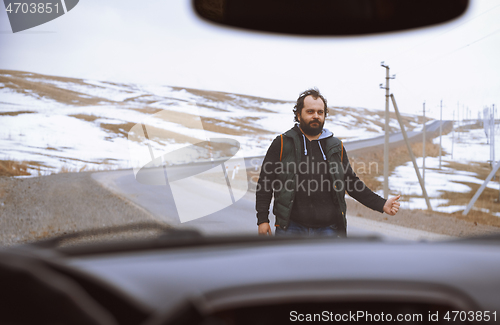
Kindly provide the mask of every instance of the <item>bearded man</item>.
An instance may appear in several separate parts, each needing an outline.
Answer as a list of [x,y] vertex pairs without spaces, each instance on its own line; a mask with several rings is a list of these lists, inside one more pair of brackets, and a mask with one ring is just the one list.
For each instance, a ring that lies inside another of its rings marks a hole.
[[275,230],[276,235],[325,235],[339,237],[346,236],[347,223],[345,193],[349,193],[352,197],[371,209],[394,216],[401,205],[397,201],[400,196],[390,198],[386,200],[369,189],[358,177],[351,168],[347,154],[342,142],[329,131],[323,127],[328,113],[327,102],[317,89],[310,89],[301,93],[294,108],[295,126],[275,139],[268,150],[262,165],[256,193],[256,202],[258,233],[262,235],[272,235],[268,217],[271,200],[274,196],[273,212],[276,217]]

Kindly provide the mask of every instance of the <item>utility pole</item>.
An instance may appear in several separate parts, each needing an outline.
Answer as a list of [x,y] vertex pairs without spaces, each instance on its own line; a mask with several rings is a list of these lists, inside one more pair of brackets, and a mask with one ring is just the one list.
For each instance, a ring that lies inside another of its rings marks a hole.
[[423,166],[422,177],[424,185],[425,185],[425,165],[426,153],[425,149],[426,145],[426,131],[425,106],[425,101],[423,104],[423,118],[424,122],[423,129]]
[[439,169],[441,169],[441,162],[442,148],[441,150],[442,142],[442,101],[441,99],[440,106],[440,126],[439,130],[440,138],[439,155]]
[[491,149],[492,155],[491,159],[492,161],[492,166],[494,166],[495,162],[495,108],[493,103],[491,117],[492,120],[491,125],[491,129],[490,133],[491,135],[491,139],[490,143],[492,150]]
[[393,94],[390,95],[393,105],[401,130],[404,140],[407,146],[408,152],[412,161],[417,177],[421,187],[423,196],[424,196],[428,209],[428,210],[432,211],[432,209],[429,198],[427,194],[423,180],[421,177],[417,163],[414,155],[409,141],[407,135],[400,113]]
[[494,166],[493,158],[492,135],[491,133],[492,129],[491,125],[492,121],[492,111],[490,107],[488,107],[488,117],[489,121],[488,128],[489,137],[490,153],[490,163],[493,168],[493,164]]
[[[493,109],[493,136],[492,141],[494,146],[494,140],[495,134],[494,136],[495,128],[495,112],[496,114],[495,104],[492,105]],[[499,189],[499,195],[497,201],[498,202],[500,202],[500,187]],[[496,176],[496,172],[493,174],[495,175],[494,178],[494,180]],[[493,167],[493,162],[492,165]]]
[[[491,130],[490,123],[490,112],[489,107],[485,106],[484,108],[483,106],[483,125],[485,133],[485,135],[487,139],[487,144],[490,145],[490,128]],[[490,149],[490,161],[491,159],[491,147]]]
[[452,129],[452,144],[451,159],[453,160],[454,143],[455,125],[455,112],[453,112],[453,116]]
[[389,66],[384,64],[382,61],[380,65],[386,69],[386,84],[384,88],[381,83],[379,87],[386,90],[385,115],[385,131],[384,154],[384,198],[388,200],[389,188],[388,184],[389,164],[389,98],[390,94],[389,89],[389,79],[394,79],[396,76],[390,77],[389,74],[389,70],[390,70]]
[[481,186],[475,194],[471,200],[462,214],[467,215],[468,213],[472,208],[474,204],[477,200],[489,182],[500,168],[500,162],[498,162],[498,163],[494,165],[493,169],[487,177]]

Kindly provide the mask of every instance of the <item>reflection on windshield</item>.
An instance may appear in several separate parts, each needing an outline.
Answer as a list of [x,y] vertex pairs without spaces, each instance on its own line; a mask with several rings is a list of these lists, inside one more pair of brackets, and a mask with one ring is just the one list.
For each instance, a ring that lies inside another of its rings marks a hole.
[[[391,136],[389,163],[389,197],[401,195],[399,212],[394,216],[372,211],[346,195],[347,236],[362,236],[376,234],[387,240],[437,240],[497,233],[500,226],[499,174],[490,175],[499,155],[497,97],[499,64],[493,51],[498,35],[497,6],[487,3],[473,4],[469,13],[458,21],[434,29],[351,39],[327,38],[309,39],[223,30],[195,21],[187,3],[154,2],[155,10],[135,7],[132,2],[110,2],[105,5],[87,1],[56,20],[20,33],[12,33],[7,19],[1,19],[1,37],[0,106],[0,244],[10,245],[41,240],[80,231],[153,223],[166,227],[196,230],[205,235],[258,235],[256,199],[264,158],[274,140],[295,125],[293,108],[300,92],[316,85],[328,100],[328,113],[323,126],[344,144],[352,171],[373,191],[383,197],[384,163],[385,96],[378,84],[387,82],[380,62],[386,59],[397,79],[390,80],[390,90],[398,99],[403,121],[433,209],[427,207],[394,111],[391,106],[388,123]],[[277,196],[281,191],[275,191],[268,220],[275,234]],[[483,184],[486,184],[469,212],[462,214]],[[90,9],[96,14],[90,26],[88,20]]]

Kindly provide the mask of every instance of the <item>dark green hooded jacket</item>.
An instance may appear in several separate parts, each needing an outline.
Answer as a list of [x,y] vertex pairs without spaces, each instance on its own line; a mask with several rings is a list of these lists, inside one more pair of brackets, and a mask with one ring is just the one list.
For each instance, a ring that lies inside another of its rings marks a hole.
[[[345,234],[347,225],[345,194],[346,190],[351,196],[372,209],[382,212],[385,200],[370,190],[365,185],[356,175],[351,167],[345,150],[340,140],[325,128],[318,140],[309,141],[297,126],[277,137],[270,146],[263,163],[256,193],[256,204],[258,223],[269,222],[268,218],[270,202],[274,195],[274,203],[273,212],[276,217],[276,226],[286,230],[291,219],[307,227],[324,227],[329,226],[335,229],[341,234]],[[314,153],[328,167],[323,169],[326,183],[331,185],[331,190],[321,187],[321,191],[313,192],[313,198],[304,186],[305,181],[312,182],[310,171],[314,172],[310,160],[304,159]],[[307,167],[306,174],[303,171],[302,165]],[[316,215],[316,219],[309,222],[309,218],[314,219]],[[309,165],[304,165],[308,161]]]

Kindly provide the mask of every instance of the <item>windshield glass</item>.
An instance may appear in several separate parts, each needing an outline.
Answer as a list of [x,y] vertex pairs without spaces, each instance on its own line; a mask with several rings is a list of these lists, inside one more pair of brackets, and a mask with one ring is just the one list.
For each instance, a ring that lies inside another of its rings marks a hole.
[[[500,139],[496,139],[500,83],[499,70],[500,5],[495,1],[472,1],[466,14],[450,23],[412,31],[353,37],[298,37],[226,29],[203,21],[194,14],[190,1],[69,1],[37,7],[38,12],[57,12],[55,17],[31,26],[13,23],[15,15],[32,9],[27,3],[2,7],[0,23],[0,245],[4,247],[77,232],[127,226],[111,237],[155,235],[154,224],[164,228],[195,229],[206,235],[257,235],[265,223],[264,233],[286,232],[297,227],[332,230],[332,236],[361,236],[375,234],[389,240],[441,240],[494,233],[500,229],[500,173],[495,173],[500,152]],[[304,91],[316,88],[323,97],[312,94],[297,100]],[[386,129],[391,133],[386,161],[384,146]],[[325,169],[310,170],[324,162]]]

